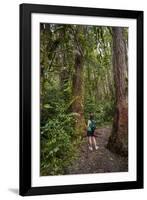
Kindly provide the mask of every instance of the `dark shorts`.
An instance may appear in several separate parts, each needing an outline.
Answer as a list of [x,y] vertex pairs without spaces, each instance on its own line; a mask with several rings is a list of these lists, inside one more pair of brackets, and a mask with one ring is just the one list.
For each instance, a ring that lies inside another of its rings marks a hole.
[[87,136],[89,137],[90,136],[94,136],[94,131],[91,132],[87,131]]

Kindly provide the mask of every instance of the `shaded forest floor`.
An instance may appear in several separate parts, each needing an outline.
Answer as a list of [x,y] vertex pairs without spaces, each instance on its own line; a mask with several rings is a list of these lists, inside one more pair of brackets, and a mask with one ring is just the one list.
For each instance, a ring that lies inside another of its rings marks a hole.
[[98,148],[100,149],[91,151],[88,149],[87,138],[87,137],[84,138],[82,143],[80,147],[78,157],[73,161],[72,165],[67,168],[69,169],[66,169],[66,174],[78,174],[97,173],[120,172],[124,172],[128,171],[128,159],[127,157],[123,157],[117,154],[115,154],[108,150],[106,147],[111,131],[111,129],[110,127],[106,127],[104,128],[100,128],[96,130],[96,132],[97,138],[96,136],[97,145],[100,147]]

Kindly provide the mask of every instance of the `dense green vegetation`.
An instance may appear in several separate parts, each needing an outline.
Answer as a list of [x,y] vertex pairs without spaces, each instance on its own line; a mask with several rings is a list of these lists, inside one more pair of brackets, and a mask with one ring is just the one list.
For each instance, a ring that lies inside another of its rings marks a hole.
[[[41,125],[40,131],[41,135],[41,175],[51,175],[66,174],[66,167],[70,165],[72,161],[76,156],[78,152],[78,147],[82,141],[82,137],[86,134],[86,124],[90,112],[94,113],[97,126],[102,126],[107,124],[111,124],[114,116],[116,98],[115,97],[115,92],[113,71],[112,58],[112,31],[111,27],[82,26],[78,25],[48,24],[41,24],[40,31],[40,86],[41,90],[40,95],[41,105],[40,103],[41,117],[40,123]],[[124,29],[125,45],[127,49],[127,29]],[[127,81],[127,68],[126,70],[125,77]]]

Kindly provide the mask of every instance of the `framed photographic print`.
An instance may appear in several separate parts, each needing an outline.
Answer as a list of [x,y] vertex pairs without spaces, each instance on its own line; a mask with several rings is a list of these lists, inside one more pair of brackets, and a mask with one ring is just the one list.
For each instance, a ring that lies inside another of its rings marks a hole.
[[20,195],[34,195],[68,193],[131,189],[136,189],[143,188],[143,11],[118,10],[108,9],[74,7],[26,4],[21,4],[20,7],[20,191]]

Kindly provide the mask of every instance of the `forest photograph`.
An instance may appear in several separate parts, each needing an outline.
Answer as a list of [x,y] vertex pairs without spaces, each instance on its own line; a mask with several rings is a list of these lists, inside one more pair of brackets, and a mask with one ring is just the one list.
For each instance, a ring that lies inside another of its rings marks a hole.
[[128,34],[129,30],[128,27],[118,27],[91,25],[61,24],[45,23],[40,23],[40,176],[82,174],[103,173],[128,172],[128,80]]

